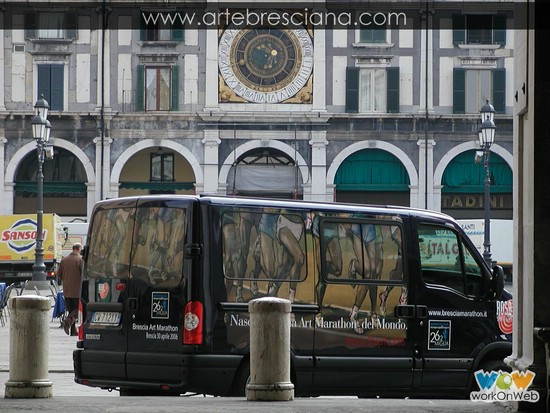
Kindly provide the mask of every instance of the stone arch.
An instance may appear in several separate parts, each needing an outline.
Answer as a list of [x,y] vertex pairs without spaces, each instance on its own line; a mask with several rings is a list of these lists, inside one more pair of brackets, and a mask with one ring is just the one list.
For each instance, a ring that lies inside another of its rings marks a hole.
[[[434,209],[441,211],[441,193],[443,173],[447,167],[457,155],[470,150],[480,150],[478,143],[475,141],[472,141],[463,143],[452,148],[442,157],[434,171]],[[505,161],[513,172],[513,155],[509,153],[506,149],[497,144],[493,144],[490,149],[490,151],[500,156]],[[473,158],[471,162],[474,162]]]
[[172,140],[164,139],[146,139],[140,141],[124,150],[122,154],[117,159],[113,166],[110,178],[110,184],[112,196],[118,196],[118,189],[120,176],[123,168],[127,161],[134,155],[141,150],[153,147],[163,147],[171,149],[185,158],[189,163],[195,176],[195,183],[198,193],[203,186],[203,172],[201,168],[200,163],[193,153],[186,147]]
[[[88,185],[95,184],[95,172],[92,163],[86,154],[79,147],[68,141],[57,138],[56,137],[53,145],[56,147],[64,148],[75,155],[83,165],[86,172],[86,176],[88,181]],[[18,167],[22,160],[31,152],[36,150],[36,145],[33,141],[26,144],[16,151],[16,152],[10,160],[6,169],[6,182],[13,184]]]
[[[87,215],[89,216],[94,202],[95,180],[95,170],[91,161],[84,151],[73,143],[56,137],[53,141],[53,146],[65,149],[72,153],[82,164],[86,173],[87,183]],[[30,153],[37,150],[35,141],[33,141],[24,145],[16,151],[9,161],[6,169],[5,178],[5,199],[12,199],[11,211],[8,212],[13,214],[13,206],[15,179],[18,167],[24,158]]]
[[220,170],[218,188],[226,188],[229,173],[234,161],[249,151],[260,147],[277,149],[286,154],[298,164],[303,185],[309,182],[310,178],[308,165],[302,156],[298,153],[290,146],[282,142],[275,140],[269,140],[268,142],[261,140],[252,140],[241,145],[231,152],[224,161]]

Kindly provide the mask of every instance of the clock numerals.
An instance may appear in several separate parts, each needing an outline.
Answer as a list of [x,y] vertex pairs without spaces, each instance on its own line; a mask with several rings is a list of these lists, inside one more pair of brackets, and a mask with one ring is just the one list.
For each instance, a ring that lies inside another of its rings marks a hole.
[[313,48],[310,36],[305,30],[273,29],[245,29],[243,30],[227,30],[222,34],[219,44],[219,65],[220,73],[225,82],[236,94],[250,102],[270,102],[274,103],[289,99],[304,87],[311,75],[313,63]]

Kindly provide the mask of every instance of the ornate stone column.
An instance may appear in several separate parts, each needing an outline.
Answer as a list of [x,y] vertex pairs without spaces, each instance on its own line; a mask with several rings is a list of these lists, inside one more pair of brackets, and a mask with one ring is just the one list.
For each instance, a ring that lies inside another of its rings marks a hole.
[[311,157],[312,161],[311,168],[311,185],[310,200],[315,201],[332,201],[332,198],[328,199],[327,197],[326,166],[326,147],[328,144],[326,137],[326,131],[317,131],[312,133],[312,137],[309,143],[311,146]]
[[434,189],[433,174],[434,170],[433,163],[433,149],[436,143],[433,139],[428,139],[420,138],[417,142],[419,149],[419,161],[418,172],[419,176],[418,193],[416,204],[413,204],[412,193],[411,194],[411,206],[414,207],[424,208],[433,210],[436,209],[440,209],[440,199],[438,208],[434,199]]
[[[95,195],[88,198],[88,202],[95,202],[104,199],[118,196],[118,188],[114,192],[110,186],[111,169],[110,166],[110,146],[112,142],[112,138],[104,138],[102,143],[101,137],[96,137],[93,141],[96,145],[96,159],[95,166],[96,176],[95,183],[96,181]],[[101,157],[103,147],[103,159]]]
[[201,192],[209,194],[218,194],[218,180],[219,176],[218,169],[218,151],[221,141],[219,137],[219,130],[204,130],[204,137],[201,142],[204,144],[204,159],[203,163],[204,185]]

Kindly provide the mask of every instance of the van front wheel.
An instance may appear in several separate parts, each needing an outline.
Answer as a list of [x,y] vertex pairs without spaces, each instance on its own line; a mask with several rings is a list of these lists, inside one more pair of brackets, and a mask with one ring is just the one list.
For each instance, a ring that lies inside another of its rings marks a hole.
[[235,374],[231,388],[229,394],[230,397],[246,397],[246,386],[250,377],[250,364],[249,359],[244,359]]
[[[505,364],[503,360],[498,359],[494,360],[487,360],[481,363],[476,370],[482,370],[486,372],[490,372],[492,371],[496,372],[501,371],[510,373],[512,372],[512,368],[506,364]],[[472,377],[470,392],[474,391],[478,391],[480,390],[474,377]]]
[[481,363],[478,369],[478,370],[481,369],[487,372],[495,371],[496,372],[501,371],[510,373],[512,371],[511,367],[506,364],[503,360],[489,360]]

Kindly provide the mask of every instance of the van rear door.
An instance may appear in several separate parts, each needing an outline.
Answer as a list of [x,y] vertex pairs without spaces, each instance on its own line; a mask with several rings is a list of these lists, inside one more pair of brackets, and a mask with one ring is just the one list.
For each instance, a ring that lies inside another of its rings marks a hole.
[[[184,262],[184,253],[193,199],[152,199],[145,197],[112,204],[106,204],[94,210],[89,248],[86,261],[85,272],[89,278],[89,299],[84,327],[84,348],[82,366],[94,372],[93,377],[123,378],[133,381],[176,383],[181,381],[181,358],[184,310],[187,299],[186,288],[186,275],[190,273]],[[102,366],[92,366],[97,361]]]
[[189,219],[191,212],[190,201],[173,203],[141,200],[136,209],[130,272],[127,295],[125,306],[127,315],[125,326],[128,340],[127,373],[129,379],[154,380],[160,379],[175,382],[181,381],[181,353],[183,342],[183,318],[187,299],[185,275],[190,274],[189,270],[184,270],[184,249]]

